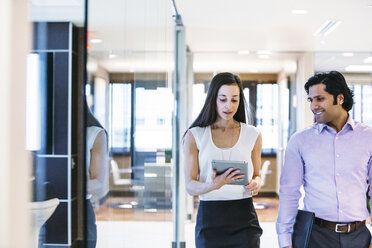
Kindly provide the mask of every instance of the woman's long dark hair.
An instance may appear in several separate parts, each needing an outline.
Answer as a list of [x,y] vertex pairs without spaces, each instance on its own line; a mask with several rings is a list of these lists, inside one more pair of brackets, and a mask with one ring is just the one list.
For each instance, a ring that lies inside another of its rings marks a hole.
[[221,86],[226,85],[237,85],[239,88],[239,105],[237,111],[233,117],[235,121],[246,123],[245,103],[246,103],[244,95],[241,81],[238,76],[228,72],[224,72],[218,74],[214,76],[210,84],[205,102],[203,107],[197,118],[195,120],[186,131],[185,134],[190,129],[197,126],[204,127],[208,126],[214,123],[217,119],[217,109],[216,104],[218,92]]
[[107,147],[108,150],[108,134],[106,130],[100,123],[93,114],[90,109],[87,103],[87,101],[85,98],[84,102],[84,106],[86,110],[86,117],[85,128],[91,127],[94,126],[99,127],[103,129],[106,135]]
[[88,105],[86,100],[85,99],[84,103],[86,111],[86,128],[88,127],[95,126],[99,127],[103,129],[104,129],[103,127],[93,114],[90,109]]

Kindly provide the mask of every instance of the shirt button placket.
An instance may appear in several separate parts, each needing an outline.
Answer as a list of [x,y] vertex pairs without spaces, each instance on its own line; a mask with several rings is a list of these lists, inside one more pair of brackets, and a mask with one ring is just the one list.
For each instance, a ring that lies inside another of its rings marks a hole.
[[338,184],[338,181],[341,180],[339,170],[339,165],[338,167],[340,155],[337,149],[337,145],[339,138],[336,133],[336,135],[334,141],[335,157],[334,161],[335,171],[335,184],[337,195],[338,202],[337,204],[338,210],[338,214],[339,218],[343,213],[341,203],[342,194],[342,190],[338,186],[343,184]]

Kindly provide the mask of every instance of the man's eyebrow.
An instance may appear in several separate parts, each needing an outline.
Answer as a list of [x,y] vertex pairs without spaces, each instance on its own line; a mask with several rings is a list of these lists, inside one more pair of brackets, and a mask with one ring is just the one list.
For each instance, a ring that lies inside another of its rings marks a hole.
[[306,98],[309,100],[316,98],[319,98],[323,96],[321,95],[316,95],[311,97],[309,96]]

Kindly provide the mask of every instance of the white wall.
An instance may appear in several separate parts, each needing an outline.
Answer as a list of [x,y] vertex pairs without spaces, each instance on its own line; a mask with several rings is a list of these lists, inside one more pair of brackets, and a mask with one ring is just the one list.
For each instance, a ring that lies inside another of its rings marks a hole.
[[29,153],[25,151],[25,89],[26,55],[29,49],[30,42],[28,16],[28,0],[0,0],[0,31],[1,35],[0,44],[2,51],[0,58],[1,89],[0,94],[0,156],[1,160],[0,165],[0,232],[0,247],[13,248],[17,248],[30,247],[30,236],[28,207],[27,204],[30,194],[29,185],[30,164]]

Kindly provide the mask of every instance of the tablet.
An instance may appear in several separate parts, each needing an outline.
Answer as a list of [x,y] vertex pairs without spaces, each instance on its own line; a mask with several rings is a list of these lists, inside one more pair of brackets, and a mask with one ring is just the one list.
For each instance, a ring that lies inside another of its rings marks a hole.
[[247,185],[248,183],[248,163],[244,161],[240,161],[220,160],[212,160],[212,168],[216,170],[217,171],[217,175],[223,174],[224,172],[230,168],[239,169],[241,174],[243,174],[245,175],[242,181],[234,182],[228,184],[237,185]]

